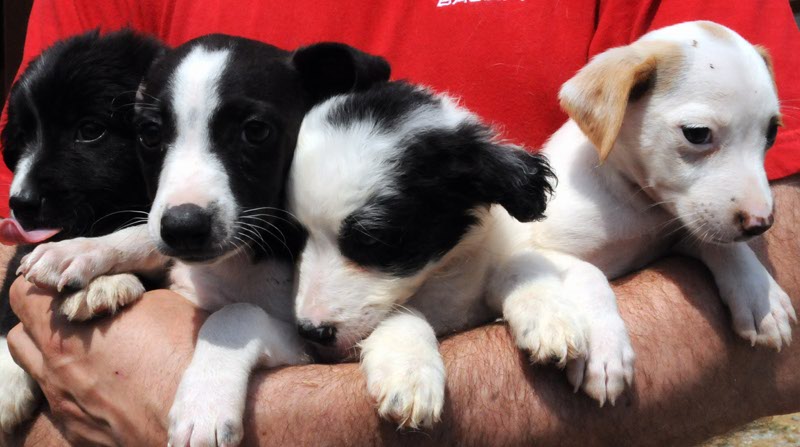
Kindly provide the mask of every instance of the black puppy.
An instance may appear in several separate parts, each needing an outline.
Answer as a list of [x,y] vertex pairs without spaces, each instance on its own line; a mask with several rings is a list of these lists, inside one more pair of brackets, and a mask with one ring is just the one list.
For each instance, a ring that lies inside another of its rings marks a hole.
[[[154,39],[127,30],[101,35],[96,31],[69,38],[54,44],[30,63],[11,90],[8,105],[8,121],[1,134],[4,162],[15,174],[10,193],[11,218],[0,221],[0,241],[10,245],[20,245],[8,268],[0,300],[0,431],[10,433],[17,424],[29,417],[35,408],[38,390],[33,380],[13,362],[8,352],[5,336],[18,321],[8,307],[8,292],[21,258],[38,242],[108,234],[147,210],[150,203],[136,153],[135,131],[132,120],[134,94],[142,78],[154,59],[163,52],[163,46]],[[135,278],[125,275],[122,280],[130,280],[142,287]]]
[[[293,262],[304,236],[285,210],[285,185],[302,119],[313,105],[337,94],[363,89],[388,79],[391,70],[384,60],[342,44],[322,43],[290,52],[263,43],[231,36],[211,35],[195,39],[166,54],[148,73],[137,96],[136,121],[140,139],[140,155],[154,200],[148,219],[148,233],[141,232],[106,252],[105,259],[82,262],[86,251],[67,248],[75,241],[58,242],[70,256],[37,262],[36,271],[55,271],[62,262],[116,267],[130,254],[147,245],[178,261],[170,272],[171,287],[201,307],[214,312],[201,328],[192,362],[184,375],[170,413],[170,444],[235,445],[242,437],[242,420],[249,374],[257,366],[276,366],[307,361],[294,321],[292,297]],[[59,283],[86,282],[105,271],[86,268],[52,280]],[[97,247],[107,246],[105,238],[94,239]]]

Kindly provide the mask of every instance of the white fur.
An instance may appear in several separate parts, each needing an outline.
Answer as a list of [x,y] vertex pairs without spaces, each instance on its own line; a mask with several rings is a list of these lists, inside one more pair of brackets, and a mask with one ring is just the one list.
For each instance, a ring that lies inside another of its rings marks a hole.
[[[170,413],[170,444],[178,445],[237,445],[242,438],[242,421],[249,377],[253,369],[261,364],[269,367],[308,362],[295,326],[292,310],[292,266],[283,261],[268,260],[254,263],[243,248],[238,248],[209,264],[200,265],[177,262],[170,274],[171,288],[204,309],[214,312],[201,328],[192,362],[183,376]],[[160,176],[158,189],[148,222],[152,238],[159,242],[162,213],[169,207],[189,203],[205,208],[214,206],[217,220],[223,224],[227,234],[221,235],[223,245],[231,243],[239,206],[229,184],[229,174],[223,164],[212,152],[210,132],[211,119],[222,101],[218,92],[220,79],[229,66],[229,50],[209,51],[198,45],[182,61],[171,79],[172,105],[177,118],[176,139],[169,147]]]
[[176,140],[171,143],[164,160],[157,192],[150,213],[149,226],[152,238],[159,242],[161,217],[167,208],[191,202],[205,209],[212,204],[216,206],[221,222],[226,223],[229,234],[237,211],[227,173],[219,159],[211,152],[210,122],[220,103],[218,84],[228,64],[229,50],[208,50],[202,46],[197,46],[185,57],[176,70],[169,84],[172,92],[171,100],[176,120]]
[[140,280],[132,273],[153,274],[165,268],[168,259],[157,252],[149,237],[146,226],[140,225],[127,228],[105,236],[92,238],[77,238],[41,244],[21,260],[17,273],[22,275],[30,282],[40,287],[62,291],[67,287],[78,290],[65,297],[60,307],[60,312],[72,321],[84,321],[100,314],[114,314],[121,308],[141,298],[145,290]]
[[163,268],[168,259],[157,251],[144,224],[120,230],[102,237],[88,238],[76,238],[62,241],[40,244],[29,254],[22,259],[17,274],[22,274],[28,281],[43,287],[60,291],[67,286],[78,289],[86,287],[92,280],[102,275],[120,273],[153,273]]
[[[390,161],[399,157],[402,139],[429,128],[449,128],[478,119],[446,96],[440,96],[440,105],[420,107],[394,129],[386,129],[370,118],[345,127],[328,122],[328,112],[342,99],[333,99],[313,109],[302,123],[288,188],[290,208],[308,230],[309,236],[299,263],[298,291],[295,302],[297,317],[317,325],[323,323],[336,325],[336,342],[330,350],[339,358],[351,356],[359,346],[368,390],[377,403],[379,413],[405,427],[429,427],[440,419],[444,397],[444,368],[435,337],[478,326],[503,314],[505,301],[518,279],[497,273],[495,266],[504,264],[519,245],[530,245],[530,240],[518,239],[519,224],[500,207],[472,210],[480,223],[468,230],[457,245],[440,259],[407,276],[400,276],[356,265],[340,252],[337,240],[342,221],[354,211],[363,207],[370,197],[392,192],[394,178],[400,168]],[[559,290],[560,272],[546,263],[540,262],[520,273],[525,277],[525,296],[516,301],[532,310],[515,320],[525,325],[534,314],[535,305],[525,304],[543,290]],[[546,337],[545,330],[575,323],[566,313],[564,319],[540,326],[539,336]],[[533,344],[519,340],[520,345],[533,351]],[[488,292],[491,301],[483,301]]]
[[36,154],[27,154],[19,160],[14,171],[14,176],[11,185],[9,195],[11,197],[17,196],[24,190],[27,185],[30,173]]
[[15,363],[10,354],[5,336],[0,338],[0,386],[0,441],[3,435],[11,434],[18,424],[30,418],[36,408],[40,393],[38,386],[34,380],[20,367]]
[[[702,259],[713,272],[723,299],[732,311],[736,332],[754,343],[779,348],[791,338],[790,320],[797,318],[787,297],[744,243],[733,242],[742,238],[735,216],[739,210],[766,217],[772,212],[772,198],[763,165],[766,122],[780,110],[765,62],[750,44],[728,29],[730,39],[719,39],[694,22],[668,27],[646,35],[637,44],[641,48],[656,40],[679,44],[684,57],[678,79],[672,79],[673,88],[651,94],[649,101],[637,101],[628,106],[619,136],[607,160],[601,166],[595,148],[572,120],[566,123],[546,144],[544,152],[549,158],[559,181],[554,200],[549,204],[546,221],[525,225],[536,245],[561,266],[578,312],[585,312],[588,352],[568,364],[569,381],[601,402],[613,401],[632,378],[633,351],[616,307],[614,294],[596,269],[581,260],[589,261],[611,279],[637,269],[664,254],[683,236],[679,250]],[[711,127],[715,142],[705,146],[690,145],[682,135],[681,125]],[[582,91],[570,81],[563,86],[561,96],[582,101]],[[560,306],[554,301],[549,312],[561,313]]]
[[339,350],[345,352],[370,332],[394,305],[406,302],[421,285],[431,269],[424,269],[420,274],[403,278],[375,271],[366,271],[355,266],[340,253],[337,244],[338,231],[342,221],[371,197],[392,193],[393,179],[398,170],[396,163],[398,141],[410,134],[429,128],[452,128],[465,121],[470,122],[477,119],[447,96],[441,95],[439,106],[422,107],[393,129],[385,129],[370,119],[344,127],[332,125],[327,119],[329,111],[341,101],[339,97],[325,102],[308,113],[301,127],[289,182],[289,206],[299,219],[311,232],[299,265],[300,280],[296,301],[299,316],[316,324],[326,321],[346,321],[354,324],[339,326]]
[[361,366],[366,378],[368,391],[377,402],[379,414],[385,418],[398,421],[402,425],[410,428],[429,427],[439,421],[444,403],[445,381],[445,368],[439,352],[435,333],[422,316],[414,313],[397,313],[383,320],[373,332],[361,344]]
[[91,281],[86,287],[63,298],[59,311],[71,321],[86,321],[102,313],[113,315],[121,308],[137,300],[143,296],[145,289],[140,280],[134,274],[116,274],[105,276],[101,276]]
[[[249,375],[255,367],[304,363],[308,361],[295,327],[292,299],[293,268],[288,262],[271,259],[254,263],[242,246],[207,264],[188,264],[178,261],[170,271],[170,288],[184,296],[198,306],[213,313],[201,328],[192,362],[183,377],[171,411],[169,432],[172,445],[234,445],[241,440],[243,411]],[[171,102],[176,118],[176,138],[168,148],[147,226],[135,227],[98,238],[78,239],[43,245],[23,261],[21,270],[28,278],[53,287],[89,284],[91,280],[104,273],[136,272],[164,266],[166,259],[155,250],[161,242],[160,225],[163,213],[169,207],[189,203],[204,207],[214,206],[217,219],[226,226],[230,238],[239,207],[229,185],[229,173],[212,151],[209,129],[211,119],[222,101],[218,92],[220,79],[229,66],[229,50],[209,50],[197,45],[182,61],[170,80]],[[85,298],[68,299],[69,311],[81,315],[88,308],[125,304],[124,296],[113,301],[93,299],[90,290],[81,292]]]
[[232,446],[240,443],[244,433],[243,419],[250,373],[256,366],[272,367],[281,365],[307,363],[308,359],[303,354],[302,342],[297,337],[294,323],[280,320],[270,316],[261,307],[244,303],[233,303],[213,313],[201,328],[192,361],[183,376],[170,411],[169,445],[207,445]]

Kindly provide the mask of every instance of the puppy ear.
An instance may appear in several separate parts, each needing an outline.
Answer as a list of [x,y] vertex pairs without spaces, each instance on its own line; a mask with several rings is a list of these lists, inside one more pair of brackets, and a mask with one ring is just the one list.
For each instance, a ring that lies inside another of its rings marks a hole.
[[363,90],[376,83],[387,81],[390,76],[390,66],[384,58],[368,54],[347,45],[339,43],[326,42],[304,47],[295,51],[292,57],[292,63],[301,74],[306,85],[312,93],[314,101],[318,102],[334,95],[355,90]]
[[754,45],[755,50],[757,51],[764,61],[769,72],[776,93],[777,95],[777,85],[775,80],[774,67],[772,59],[770,54],[766,47],[759,45]]
[[443,132],[432,131],[419,137],[408,149],[408,154],[404,159],[407,165],[398,170],[406,176],[403,183],[417,186],[422,194],[435,194],[445,207],[459,203],[469,208],[479,205],[500,204],[517,220],[525,222],[543,218],[547,200],[552,192],[555,178],[545,156],[528,152],[517,146],[497,142],[495,133],[488,127],[480,123],[469,122]]
[[618,136],[629,100],[638,98],[653,84],[656,73],[663,66],[669,68],[676,66],[683,55],[677,45],[664,42],[643,42],[611,49],[594,57],[591,62],[563,85],[559,93],[560,105],[578,125],[598,150],[600,161],[604,161],[612,149]]
[[484,162],[478,166],[478,172],[479,188],[486,203],[497,203],[504,207],[510,215],[522,222],[527,222],[543,218],[547,202],[552,193],[555,177],[544,155],[530,153],[522,148],[512,145],[492,144],[485,147]]

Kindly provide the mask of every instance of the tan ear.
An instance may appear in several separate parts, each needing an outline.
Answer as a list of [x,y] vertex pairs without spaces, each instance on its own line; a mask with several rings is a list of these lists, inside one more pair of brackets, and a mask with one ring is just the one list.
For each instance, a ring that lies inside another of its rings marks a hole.
[[[778,90],[777,85],[775,78],[773,62],[770,54],[766,47],[759,45],[754,45],[755,50],[757,51],[764,61],[769,72],[772,81],[773,87],[777,95]],[[781,117],[779,114],[778,119],[778,124],[781,128],[784,125]]]
[[[655,80],[654,76],[662,67],[670,69],[665,73],[667,78],[677,76],[673,68],[678,67],[683,54],[677,44],[662,42],[640,42],[628,46],[611,49],[594,57],[589,64],[582,69],[562,86],[559,95],[560,105],[588,137],[598,150],[600,161],[604,161],[612,149],[618,136],[629,100],[635,88],[639,92],[638,87],[647,88],[649,83]],[[665,80],[668,84],[670,79]]]
[[772,80],[773,85],[775,89],[777,95],[777,85],[775,79],[773,62],[770,54],[768,50],[764,47],[760,45],[754,45],[755,49],[763,59],[766,65]]

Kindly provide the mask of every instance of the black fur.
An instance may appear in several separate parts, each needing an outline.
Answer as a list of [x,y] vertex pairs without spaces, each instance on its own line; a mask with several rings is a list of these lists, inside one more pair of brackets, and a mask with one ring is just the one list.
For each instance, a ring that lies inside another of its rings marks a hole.
[[[303,234],[284,211],[284,186],[292,158],[300,125],[305,114],[314,104],[332,95],[360,89],[388,80],[390,69],[385,60],[341,44],[324,43],[301,48],[292,53],[264,43],[243,38],[223,35],[207,35],[186,43],[168,54],[154,66],[146,77],[144,93],[137,111],[137,124],[141,135],[140,154],[151,191],[155,191],[167,147],[176,139],[175,117],[171,102],[170,78],[182,61],[197,45],[209,50],[226,49],[230,51],[218,90],[220,106],[211,119],[211,149],[222,163],[231,180],[231,188],[243,213],[250,209],[268,207],[274,218],[267,216],[265,226],[271,229],[258,236],[263,241],[269,241],[269,252],[265,253],[263,244],[253,244],[258,256],[271,255],[293,257],[302,242]],[[232,246],[221,246],[218,236],[191,250],[161,247],[165,254],[189,261],[214,259],[230,250]],[[243,138],[250,125],[267,137],[254,143]]]
[[[108,234],[138,215],[123,211],[145,211],[150,207],[144,181],[137,162],[135,130],[132,122],[134,93],[153,59],[163,52],[163,46],[155,40],[129,30],[101,35],[96,31],[75,36],[56,43],[31,62],[11,90],[8,105],[8,122],[2,131],[3,157],[6,164],[13,172],[21,158],[31,153],[37,154],[27,183],[22,194],[39,201],[40,207],[34,211],[13,209],[19,223],[27,230],[39,228],[63,228],[52,240]],[[2,335],[17,322],[8,308],[8,293],[21,257],[33,247],[19,247],[8,269],[0,296],[2,303]],[[87,123],[96,131],[106,129],[101,137],[92,142],[80,141],[84,136]]]
[[[478,122],[465,122],[454,128],[432,128],[407,136],[399,144],[396,175],[391,193],[381,193],[347,218],[342,224],[339,235],[339,246],[342,253],[356,263],[402,276],[413,274],[430,262],[436,261],[458,244],[469,228],[477,223],[474,212],[476,208],[499,204],[520,221],[530,221],[542,218],[554,178],[545,157],[497,142],[495,133],[488,127]],[[330,112],[329,119],[342,124],[370,117],[382,126],[391,127],[419,108],[429,106],[440,101],[429,93],[404,83],[397,82],[364,93],[351,95]]]

